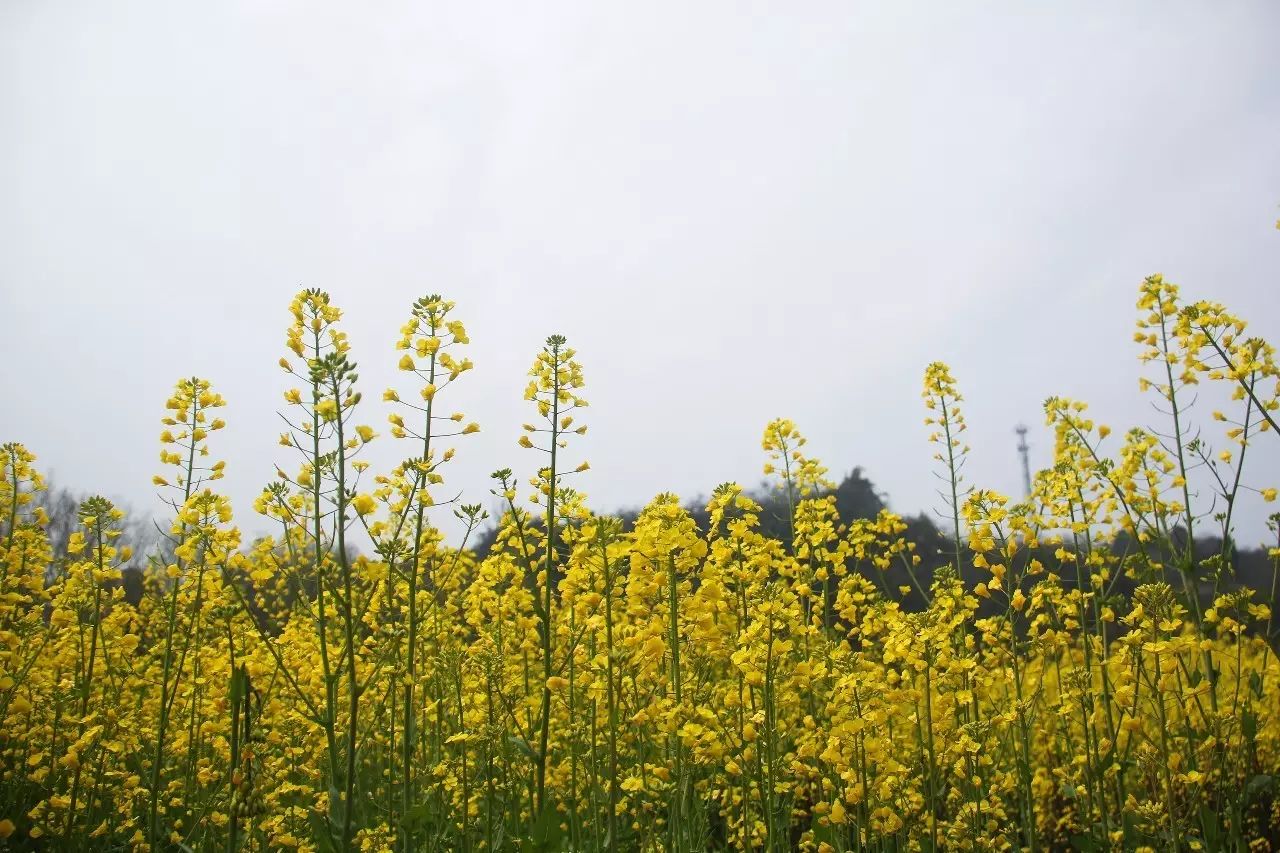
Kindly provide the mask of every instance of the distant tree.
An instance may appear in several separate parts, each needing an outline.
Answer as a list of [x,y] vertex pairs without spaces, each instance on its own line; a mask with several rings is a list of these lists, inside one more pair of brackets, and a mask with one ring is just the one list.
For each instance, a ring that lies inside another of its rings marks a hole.
[[[920,559],[916,574],[927,585],[936,571],[954,560],[958,551],[965,563],[973,558],[964,541],[957,546],[927,512],[902,518],[907,526],[904,536]],[[1274,606],[1280,606],[1280,598],[1277,594],[1276,560],[1269,557],[1265,548],[1240,549],[1233,543],[1225,551],[1230,556],[1218,585],[1218,591],[1245,586],[1258,590],[1262,600],[1271,599]],[[871,519],[887,507],[887,501],[860,467],[854,467],[833,490],[841,520],[845,525],[857,519]],[[750,494],[762,506],[760,529],[768,535],[785,541],[789,536],[785,495],[763,483]],[[497,523],[473,535],[472,548],[480,558],[487,556],[497,537]],[[1198,558],[1204,560],[1224,551],[1220,538],[1197,538],[1194,549]],[[892,588],[908,588],[910,580],[903,565],[893,564],[884,573],[883,582]],[[700,496],[687,502],[686,509],[703,532],[707,526],[706,499]],[[1172,584],[1180,584],[1171,554],[1155,554],[1156,558],[1167,566],[1162,579]],[[1112,593],[1130,594],[1139,581],[1126,577],[1116,577],[1108,590]],[[623,520],[623,529],[630,532],[639,513],[636,508],[625,508],[612,514]],[[1116,553],[1133,552],[1137,546],[1122,532],[1109,547]],[[1216,589],[1210,581],[1200,589],[1201,602],[1206,607],[1211,604]],[[902,602],[907,609],[924,609],[925,602],[912,591]],[[1054,549],[1043,545],[1031,555],[1047,564],[1052,562]],[[1176,548],[1185,544],[1185,528],[1176,528],[1169,535]],[[1279,635],[1270,639],[1280,654]],[[994,610],[995,604],[983,603],[984,610]]]
[[[60,573],[68,556],[67,548],[72,535],[80,526],[78,515],[79,506],[87,496],[49,480],[45,489],[34,494],[34,505],[43,508],[48,517],[47,530],[54,562],[46,569],[46,579],[51,580]],[[124,569],[142,573],[155,559],[167,564],[173,546],[157,526],[151,514],[134,512],[122,504],[116,504],[126,513],[122,523],[121,543],[133,548],[133,556]]]

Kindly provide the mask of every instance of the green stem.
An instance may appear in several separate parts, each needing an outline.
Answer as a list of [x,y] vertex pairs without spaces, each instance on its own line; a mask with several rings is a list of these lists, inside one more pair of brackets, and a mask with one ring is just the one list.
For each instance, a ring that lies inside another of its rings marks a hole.
[[551,691],[547,683],[553,672],[553,573],[556,543],[555,504],[557,484],[556,472],[559,431],[560,356],[558,344],[552,343],[551,434],[546,511],[546,548],[544,566],[543,619],[541,636],[543,664],[543,679],[540,718],[539,746],[537,751],[535,813],[540,816],[546,807],[545,785],[549,743]]

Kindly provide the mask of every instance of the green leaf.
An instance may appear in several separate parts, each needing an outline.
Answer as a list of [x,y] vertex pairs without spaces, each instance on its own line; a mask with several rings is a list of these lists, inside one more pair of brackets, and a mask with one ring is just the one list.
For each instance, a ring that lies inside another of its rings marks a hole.
[[1082,851],[1089,853],[1102,849],[1092,837],[1088,835],[1080,834],[1071,837],[1070,842],[1072,849]]
[[1275,781],[1275,777],[1265,774],[1259,774],[1252,777],[1245,786],[1244,799],[1246,804],[1252,804],[1256,799],[1270,790]]
[[1257,732],[1257,716],[1252,712],[1247,710],[1242,713],[1241,727],[1243,735],[1247,740],[1251,741],[1255,739]]
[[343,802],[343,793],[337,788],[331,785],[328,791],[328,821],[330,832],[334,838],[340,838],[343,828],[343,819],[345,806]]
[[815,820],[812,827],[812,839],[815,844],[826,843],[838,849],[840,845],[844,842],[843,834],[844,830],[841,826],[829,823],[825,825]]
[[566,837],[560,826],[562,819],[559,811],[551,806],[544,807],[537,820],[531,828],[529,836],[521,843],[521,849],[530,853],[547,853],[563,850]]
[[419,829],[427,823],[430,817],[430,809],[428,803],[420,803],[410,808],[404,815],[401,821],[401,825],[406,829]]
[[333,834],[331,823],[325,816],[313,811],[308,815],[312,830],[310,834],[310,840],[314,842],[322,853],[336,853],[337,846]]
[[536,756],[530,744],[524,738],[513,735],[508,736],[508,742],[515,746],[519,751],[532,761],[536,761]]
[[1200,820],[1204,836],[1204,841],[1210,850],[1222,849],[1220,842],[1222,834],[1217,811],[1208,804],[1203,804],[1200,810]]

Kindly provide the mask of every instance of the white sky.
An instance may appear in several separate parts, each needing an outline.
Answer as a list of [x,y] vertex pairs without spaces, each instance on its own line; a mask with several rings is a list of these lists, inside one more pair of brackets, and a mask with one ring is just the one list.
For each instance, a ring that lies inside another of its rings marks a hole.
[[[1049,460],[1040,403],[1052,393],[1083,398],[1118,432],[1154,417],[1138,390],[1133,301],[1142,276],[1159,270],[1193,296],[1222,300],[1279,342],[1275,292],[1280,278],[1280,8],[1273,3],[985,4],[756,3],[338,4],[276,0],[102,3],[7,0],[0,14],[0,437],[25,442],[59,481],[151,509],[163,402],[178,376],[206,375],[231,401],[214,452],[230,460],[226,485],[247,531],[265,530],[249,502],[288,453],[276,445],[288,298],[303,285],[326,288],[343,309],[366,396],[363,419],[385,433],[384,386],[401,381],[392,344],[414,298],[437,290],[454,299],[472,334],[475,371],[448,398],[485,428],[463,444],[448,479],[471,500],[488,500],[488,472],[508,465],[526,477],[538,460],[515,446],[528,406],[519,398],[531,358],[549,332],[566,334],[586,365],[591,433],[572,449],[594,466],[578,483],[599,510],[643,503],[661,489],[692,497],[725,480],[758,481],[762,426],[778,414],[793,418],[835,474],[860,464],[902,513],[936,504],[919,387],[928,361],[949,361],[967,397],[974,483],[1017,494],[1020,480],[1013,425],[1032,424],[1033,463]],[[1253,467],[1253,485],[1280,485],[1280,453],[1274,436]],[[1265,509],[1253,500],[1239,512],[1245,542],[1262,538]],[[385,436],[374,459],[391,462],[412,452]]]

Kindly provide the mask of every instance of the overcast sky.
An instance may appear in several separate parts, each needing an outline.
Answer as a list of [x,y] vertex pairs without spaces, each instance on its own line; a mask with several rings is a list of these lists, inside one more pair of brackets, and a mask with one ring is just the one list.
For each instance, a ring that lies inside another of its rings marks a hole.
[[[343,309],[366,396],[361,419],[386,433],[382,388],[402,381],[392,343],[415,297],[443,292],[472,332],[475,369],[448,396],[484,428],[463,444],[447,478],[471,500],[488,500],[488,472],[509,465],[526,478],[538,460],[515,444],[529,412],[521,397],[529,362],[548,333],[565,333],[585,364],[591,433],[570,450],[594,469],[577,482],[599,510],[641,504],[663,489],[694,498],[726,480],[759,481],[762,427],[774,416],[792,417],[836,475],[859,464],[901,513],[937,505],[919,391],[927,362],[948,360],[967,398],[974,483],[1018,494],[1020,478],[1013,426],[1027,421],[1037,467],[1052,453],[1040,406],[1051,393],[1089,399],[1096,417],[1117,429],[1153,422],[1131,340],[1137,284],[1158,270],[1194,296],[1222,300],[1279,342],[1280,232],[1280,7],[1273,3],[777,3],[337,4],[280,0],[108,3],[5,0],[0,22],[0,440],[22,440],[59,482],[152,509],[162,405],[180,375],[209,377],[230,401],[214,454],[230,460],[226,485],[246,531],[267,530],[249,503],[279,464],[297,464],[277,442],[288,299],[300,287],[323,287]],[[1272,436],[1253,469],[1253,485],[1280,485],[1280,442]],[[1253,500],[1240,513],[1244,540],[1262,539],[1265,508]],[[375,460],[399,460],[412,450],[384,435]]]

